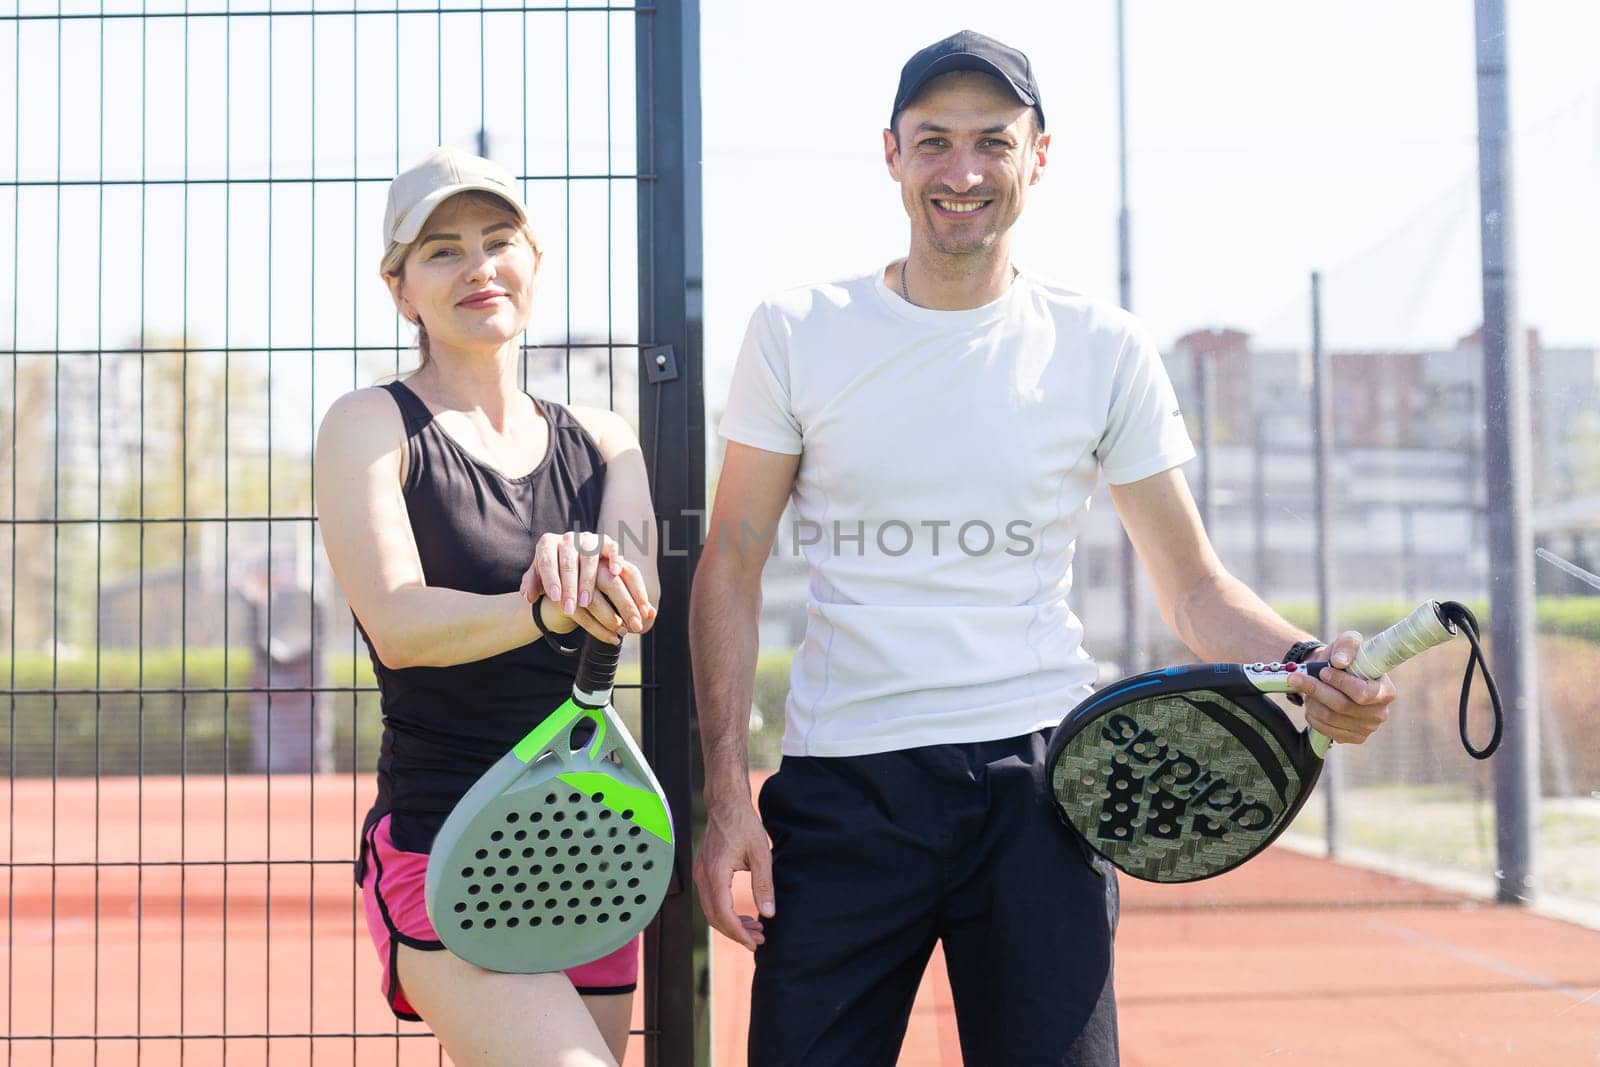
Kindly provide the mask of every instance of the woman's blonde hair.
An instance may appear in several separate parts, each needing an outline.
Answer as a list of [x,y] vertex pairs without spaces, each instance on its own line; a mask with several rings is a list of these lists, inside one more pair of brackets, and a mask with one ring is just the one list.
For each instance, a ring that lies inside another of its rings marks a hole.
[[[405,262],[413,243],[403,243],[391,241],[380,263],[380,276],[386,280],[391,277],[404,280]],[[471,202],[485,206],[517,213],[505,199],[492,193],[476,190],[469,190],[450,197],[435,208],[435,212],[444,206],[464,198]],[[414,323],[418,331],[419,368],[426,365],[430,356],[427,332],[420,318]],[[530,223],[524,221],[520,228],[536,257],[542,253]]]

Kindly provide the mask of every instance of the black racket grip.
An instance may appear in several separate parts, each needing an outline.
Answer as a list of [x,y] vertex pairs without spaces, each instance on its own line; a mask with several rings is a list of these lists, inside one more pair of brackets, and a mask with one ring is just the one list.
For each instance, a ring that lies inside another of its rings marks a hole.
[[597,639],[592,636],[586,636],[581,650],[574,689],[578,692],[600,696],[609,693],[613,686],[620,657],[620,645],[614,645]]

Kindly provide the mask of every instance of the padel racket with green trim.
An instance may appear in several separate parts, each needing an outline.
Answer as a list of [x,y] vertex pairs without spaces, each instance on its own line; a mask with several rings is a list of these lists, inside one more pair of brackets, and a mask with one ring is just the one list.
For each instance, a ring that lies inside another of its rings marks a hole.
[[[1330,741],[1313,729],[1299,729],[1265,694],[1290,692],[1289,678],[1301,669],[1317,675],[1327,662],[1188,665],[1146,673],[1117,682],[1080,703],[1053,733],[1046,760],[1053,798],[1059,815],[1092,849],[1128,875],[1154,882],[1189,882],[1225,873],[1264,850],[1290,824],[1318,780]],[[1372,680],[1425,650],[1464,632],[1473,649],[1461,692],[1460,727],[1464,748],[1475,758],[1487,758],[1499,744],[1502,720],[1499,695],[1481,655],[1476,618],[1460,603],[1428,601],[1404,619],[1363,643],[1349,673]],[[1466,707],[1474,664],[1482,671],[1493,708],[1494,728],[1490,743],[1476,750],[1467,738]]]
[[609,701],[620,649],[588,637],[582,648],[573,694],[486,772],[458,802],[435,839],[426,874],[425,895],[428,916],[444,945],[464,960],[489,970],[520,973],[554,972],[595,960],[623,946],[654,917],[668,886],[675,853],[672,821],[664,792]]

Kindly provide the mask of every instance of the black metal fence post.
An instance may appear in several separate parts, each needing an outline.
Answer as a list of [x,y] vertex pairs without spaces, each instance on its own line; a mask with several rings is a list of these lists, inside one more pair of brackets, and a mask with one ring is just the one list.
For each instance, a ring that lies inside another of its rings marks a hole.
[[665,0],[640,14],[637,31],[639,192],[639,294],[641,350],[640,427],[659,520],[661,599],[666,609],[643,649],[643,746],[672,802],[679,850],[674,886],[645,942],[647,1064],[686,1067],[710,1063],[708,934],[693,895],[688,866],[704,819],[700,801],[701,772],[688,653],[687,605],[694,564],[698,557],[705,500],[705,439],[702,359],[701,139],[698,0]]

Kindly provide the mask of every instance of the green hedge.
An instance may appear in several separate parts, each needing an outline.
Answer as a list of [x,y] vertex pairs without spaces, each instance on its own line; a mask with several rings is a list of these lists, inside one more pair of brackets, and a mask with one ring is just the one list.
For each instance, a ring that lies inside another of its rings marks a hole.
[[[17,692],[8,709],[0,708],[0,736],[7,741],[0,765],[19,776],[149,775],[243,773],[252,771],[252,692],[202,692],[225,688],[242,689],[250,684],[252,658],[247,650],[200,649],[147,651],[142,657],[136,652],[107,651],[98,658],[52,660],[48,653],[19,654],[14,661],[0,657],[0,684]],[[324,704],[331,728],[333,769],[369,771],[375,766],[382,735],[380,703],[368,655],[362,652],[328,656],[323,686],[345,690],[325,694]],[[639,720],[638,691],[624,688],[615,695],[617,709],[638,737]],[[637,684],[638,666],[626,664],[618,672],[619,685]]]
[[[1572,596],[1568,597],[1541,597],[1536,600],[1536,624],[1538,633],[1571,637],[1600,642],[1600,597]],[[1335,623],[1342,629],[1355,629],[1367,635],[1375,633],[1414,610],[1418,602],[1385,600],[1381,601],[1358,601],[1335,605]],[[1288,620],[1314,633],[1318,626],[1318,615],[1315,604],[1307,601],[1274,602],[1274,607]],[[1471,599],[1462,601],[1475,615],[1486,630],[1489,624],[1489,605],[1486,600]]]
[[[6,765],[19,776],[109,775],[244,772],[251,767],[251,692],[206,692],[250,685],[252,658],[248,651],[199,648],[187,650],[107,651],[97,657],[54,660],[49,653],[21,653],[13,660],[0,657],[0,677],[14,694],[0,722],[7,736]],[[335,766],[372,765],[381,728],[376,691],[327,694],[326,704],[333,721]],[[325,686],[374,686],[366,656],[331,656]]]
[[[1600,642],[1600,597],[1571,596],[1541,598],[1536,602],[1537,624],[1540,631],[1592,641]],[[1485,605],[1480,616],[1480,622],[1487,624]],[[1472,606],[1475,612],[1479,612],[1479,606]]]
[[136,773],[142,765],[148,773],[220,770],[225,759],[235,767],[248,766],[249,744],[226,730],[224,709],[236,701],[244,712],[246,695],[240,694],[235,701],[220,693],[106,692],[110,690],[198,689],[247,684],[251,660],[248,653],[196,648],[184,656],[174,649],[146,653],[142,658],[135,652],[107,652],[98,658],[53,661],[49,654],[25,654],[0,664],[10,689],[48,691],[41,693],[18,692],[10,703],[10,756],[18,776],[64,775]]

